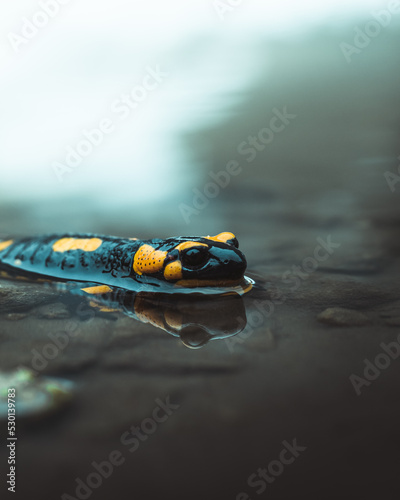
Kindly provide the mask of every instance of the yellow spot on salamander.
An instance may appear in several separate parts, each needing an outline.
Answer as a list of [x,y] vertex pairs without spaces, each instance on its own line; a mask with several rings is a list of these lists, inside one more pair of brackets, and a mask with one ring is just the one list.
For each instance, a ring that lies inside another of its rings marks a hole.
[[0,251],[4,250],[10,246],[13,242],[13,240],[8,240],[6,241],[0,242]]
[[194,247],[203,246],[208,247],[208,245],[204,243],[194,242],[196,241],[187,241],[177,245],[175,248],[180,251],[183,250]]
[[136,274],[148,274],[155,273],[162,270],[164,262],[168,252],[156,250],[150,245],[145,244],[140,246],[135,255],[133,265],[133,269]]
[[168,264],[165,268],[164,273],[164,278],[167,280],[180,280],[182,277],[182,265],[180,261],[173,261]]
[[182,328],[183,322],[183,315],[181,312],[171,309],[167,309],[164,314],[165,321],[168,325],[176,330],[180,330]]
[[213,237],[208,236],[206,237],[205,238],[212,241],[216,241],[225,243],[228,241],[236,238],[234,234],[230,232],[223,232]]
[[97,286],[94,286],[80,289],[83,291],[89,294],[103,294],[112,291],[112,288],[109,287],[105,285],[101,285]]
[[5,271],[0,271],[0,278],[10,279],[14,280],[33,281],[40,281],[37,279],[38,280],[29,279],[28,277],[22,276],[18,276],[12,275],[8,273]]
[[72,250],[81,250],[85,251],[90,252],[97,250],[101,245],[103,241],[99,238],[74,238],[63,238],[57,241],[53,245],[53,251],[58,252],[64,252]]
[[140,292],[136,297],[134,303],[134,307],[135,313],[137,317],[141,322],[145,323],[149,323],[154,326],[161,329],[165,330],[164,318],[163,313],[161,309],[157,307],[153,307],[147,300],[141,297]]
[[94,308],[98,309],[101,312],[119,312],[119,310],[117,309],[108,307],[98,303],[94,301],[89,301],[89,305]]

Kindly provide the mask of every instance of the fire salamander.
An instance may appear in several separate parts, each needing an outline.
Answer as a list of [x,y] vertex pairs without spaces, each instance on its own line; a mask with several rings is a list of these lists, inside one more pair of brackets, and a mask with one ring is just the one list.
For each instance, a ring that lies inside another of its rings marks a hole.
[[179,237],[144,240],[87,234],[81,235],[64,234],[14,240],[0,241],[0,268],[4,271],[24,273],[37,278],[64,281],[74,281],[95,284],[114,286],[129,290],[139,291],[147,288],[156,291],[158,287],[164,292],[173,292],[183,288],[214,287],[233,287],[243,283],[246,260],[242,252],[238,250],[238,242],[234,234],[226,231],[213,237]]

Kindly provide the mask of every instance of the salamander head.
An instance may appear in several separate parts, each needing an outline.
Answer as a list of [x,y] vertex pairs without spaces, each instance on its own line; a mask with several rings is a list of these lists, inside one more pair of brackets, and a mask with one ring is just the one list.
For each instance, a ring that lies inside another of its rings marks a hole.
[[136,253],[133,264],[133,270],[138,274],[150,275],[177,285],[187,287],[210,286],[224,286],[235,285],[242,281],[246,267],[246,260],[243,254],[238,249],[238,241],[232,233],[225,232],[213,237],[188,237],[170,238],[158,243],[152,241],[141,246]]

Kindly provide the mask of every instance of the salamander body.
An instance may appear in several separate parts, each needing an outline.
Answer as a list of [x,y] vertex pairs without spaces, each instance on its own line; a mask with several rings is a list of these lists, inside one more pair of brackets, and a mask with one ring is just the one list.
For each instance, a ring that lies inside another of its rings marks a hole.
[[239,251],[237,239],[232,233],[225,232],[213,237],[179,237],[143,240],[90,234],[66,234],[0,241],[0,268],[16,272],[25,272],[38,277],[56,280],[86,282],[115,286],[131,290],[138,290],[140,285],[146,284],[155,287],[170,285],[174,287],[212,287],[236,285],[243,280],[246,263],[243,253]]

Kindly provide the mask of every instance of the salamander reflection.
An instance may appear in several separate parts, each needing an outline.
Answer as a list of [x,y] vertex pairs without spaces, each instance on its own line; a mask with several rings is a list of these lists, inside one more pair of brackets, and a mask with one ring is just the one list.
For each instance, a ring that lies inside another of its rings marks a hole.
[[224,339],[239,334],[245,327],[247,322],[244,302],[242,296],[251,290],[254,282],[250,279],[245,277],[243,283],[228,290],[222,287],[217,294],[215,287],[210,294],[207,288],[201,288],[201,292],[183,293],[166,293],[142,291],[134,291],[106,285],[69,281],[65,282],[48,280],[26,271],[16,271],[8,267],[6,271],[0,269],[0,278],[7,280],[40,283],[41,286],[48,287],[67,297],[67,293],[74,296],[84,297],[90,307],[106,315],[120,312],[142,323],[148,323],[174,336],[179,337],[185,346],[194,349],[200,348],[212,340]]
[[141,292],[137,293],[121,289],[103,290],[98,287],[69,290],[73,293],[78,293],[86,296],[90,295],[89,302],[90,306],[104,313],[122,312],[128,316],[143,323],[149,323],[180,339],[186,347],[194,349],[200,348],[212,340],[222,339],[233,336],[241,332],[246,324],[246,314],[243,300],[241,296],[235,293],[229,293],[211,296],[204,294],[166,294]]

